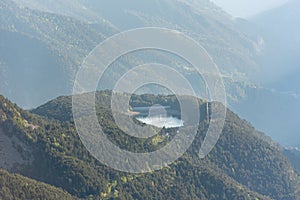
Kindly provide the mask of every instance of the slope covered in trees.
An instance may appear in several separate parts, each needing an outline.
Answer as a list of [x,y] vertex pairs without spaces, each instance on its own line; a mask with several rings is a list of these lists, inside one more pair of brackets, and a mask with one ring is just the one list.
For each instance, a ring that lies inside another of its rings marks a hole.
[[[207,126],[206,120],[201,121],[199,128],[199,134],[190,149],[177,161],[168,167],[151,173],[136,175],[118,172],[102,164],[93,158],[81,143],[74,126],[70,109],[71,97],[60,97],[33,111],[43,116],[33,115],[19,108],[2,97],[0,107],[2,115],[1,126],[10,135],[14,135],[34,147],[32,154],[34,160],[30,166],[19,167],[12,170],[40,181],[62,188],[71,194],[81,198],[90,197],[104,199],[114,198],[118,199],[160,199],[164,198],[173,199],[229,199],[297,199],[298,185],[298,176],[287,160],[282,154],[280,148],[268,141],[263,134],[256,132],[254,128],[234,114],[228,110],[226,122],[221,138],[212,152],[202,161],[197,154]],[[99,120],[110,140],[124,148],[133,151],[148,151],[155,150],[169,141],[163,130],[153,138],[142,140],[129,137],[116,126],[109,110],[110,90],[97,93]],[[150,104],[174,100],[173,96],[142,95],[133,97],[132,102],[143,104]],[[33,129],[25,125],[23,119],[39,128]],[[176,134],[176,130],[169,129],[170,135]]]
[[4,170],[0,169],[0,199],[11,200],[22,200],[26,199],[37,200],[39,199],[50,200],[62,199],[67,200],[73,200],[77,198],[72,196],[66,192],[53,186],[30,179],[17,174],[11,174]]

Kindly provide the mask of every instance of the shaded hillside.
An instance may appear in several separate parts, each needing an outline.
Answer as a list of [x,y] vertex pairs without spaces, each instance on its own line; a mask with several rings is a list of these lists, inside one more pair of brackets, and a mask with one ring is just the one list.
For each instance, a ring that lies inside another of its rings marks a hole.
[[150,26],[168,28],[179,30],[188,35],[204,46],[219,66],[221,70],[224,74],[231,74],[238,78],[242,74],[255,71],[257,67],[253,59],[256,55],[260,53],[260,46],[258,38],[249,37],[246,33],[240,31],[234,19],[208,0],[195,1],[185,0],[168,0],[143,2],[136,0],[126,2],[119,0],[113,0],[104,2],[92,1],[85,1],[84,5],[110,21],[122,30],[126,30],[132,28],[148,27]]
[[294,166],[295,168],[298,172],[299,174],[300,172],[300,153],[299,148],[288,148],[290,149],[285,149],[284,154],[288,157],[290,161]]
[[204,46],[216,61],[224,73],[233,74],[238,76],[247,72],[253,72],[257,67],[253,59],[260,51],[262,47],[260,37],[252,35],[251,38],[247,32],[240,31],[238,23],[235,19],[208,0],[202,0],[198,1],[192,0],[169,0],[142,2],[137,0],[126,2],[121,0],[103,1],[94,1],[90,0],[86,1],[77,0],[60,2],[33,0],[22,1],[18,0],[12,0],[18,4],[36,10],[62,15],[70,16],[74,18],[92,23],[98,22],[102,24],[110,25],[121,30],[126,30],[134,28],[148,27],[150,26],[168,28],[179,30],[190,36]]
[[[256,127],[268,133],[274,139],[287,147],[300,147],[299,134],[300,128],[299,113],[300,101],[299,96],[300,92],[299,81],[299,72],[300,61],[299,57],[300,43],[299,35],[300,31],[298,24],[300,23],[300,17],[299,13],[300,5],[299,1],[295,0],[289,0],[284,4],[276,8],[266,11],[251,19],[254,29],[261,34],[265,41],[265,48],[261,56],[256,61],[261,65],[261,69],[255,76],[254,81],[266,88],[271,88],[271,90],[265,90],[261,87],[259,90],[249,89],[249,98],[243,102],[249,106],[238,107],[241,111],[239,114],[246,117],[257,126]],[[251,112],[254,108],[261,110],[261,113]],[[281,117],[285,118],[282,121]]]
[[66,192],[60,189],[54,187],[47,184],[36,181],[16,174],[11,174],[4,170],[0,169],[0,198],[7,200],[22,200],[27,199],[36,200],[40,199],[49,200],[58,200],[56,199],[73,200],[77,197],[72,196]]
[[[1,91],[9,96],[14,98],[15,101],[22,102],[22,105],[27,106],[32,106],[32,104],[36,104],[42,101],[46,101],[51,96],[55,96],[59,93],[62,94],[67,92],[66,88],[62,88],[61,85],[66,85],[68,75],[63,66],[66,65],[58,55],[47,47],[46,45],[37,39],[29,37],[26,35],[19,34],[15,32],[11,32],[0,30],[1,39],[0,40],[1,44],[0,53],[5,63],[2,70],[6,72],[1,79]],[[38,82],[43,82],[43,84],[35,84]],[[16,96],[15,91],[19,91]],[[48,94],[44,94],[46,90]]]
[[300,120],[299,116],[300,108],[300,99],[291,94],[282,92],[274,90],[256,86],[252,84],[247,84],[235,83],[235,87],[236,88],[232,87],[231,91],[228,91],[228,95],[242,96],[242,98],[230,102],[231,109],[238,113],[240,117],[244,118],[251,122],[257,129],[264,132],[274,140],[282,145],[286,147],[298,147],[300,144],[299,134],[300,126]]
[[[298,25],[300,22],[300,13],[299,15],[300,3],[296,0],[289,0],[283,5],[277,8],[265,12],[251,19],[252,23],[255,24],[257,29],[264,38],[266,42],[265,52],[259,61],[263,65],[263,70],[258,79],[261,82],[269,87],[272,87],[281,91],[289,91],[298,94],[300,93],[299,80],[298,78],[300,61],[299,57],[300,41],[299,34],[300,36],[300,30]],[[264,76],[265,74],[269,74],[268,77]]]
[[15,101],[20,103],[24,107],[32,107],[48,100],[49,99],[62,94],[70,94],[75,74],[83,59],[99,42],[103,40],[104,36],[99,30],[100,29],[107,33],[113,31],[108,28],[100,24],[90,25],[69,17],[40,12],[18,6],[10,0],[4,0],[0,2],[0,40],[1,44],[0,49],[0,85],[1,93],[3,93]]

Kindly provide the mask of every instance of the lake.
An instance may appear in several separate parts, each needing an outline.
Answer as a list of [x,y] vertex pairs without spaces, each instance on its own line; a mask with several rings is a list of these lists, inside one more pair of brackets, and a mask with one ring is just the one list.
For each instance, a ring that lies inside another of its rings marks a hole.
[[184,126],[184,122],[180,119],[169,114],[168,115],[168,110],[171,108],[168,106],[153,105],[155,106],[147,107],[135,107],[134,106],[133,111],[140,113],[134,117],[138,120],[143,123],[150,125],[152,125],[159,128],[164,128],[162,127],[169,128],[173,128],[180,127]]
[[180,127],[184,126],[184,122],[182,120],[171,116],[167,117],[163,116],[164,117],[158,116],[150,116],[146,117],[136,117],[136,119],[143,123],[150,125],[152,125],[159,128],[164,128],[162,127],[169,128],[173,128]]

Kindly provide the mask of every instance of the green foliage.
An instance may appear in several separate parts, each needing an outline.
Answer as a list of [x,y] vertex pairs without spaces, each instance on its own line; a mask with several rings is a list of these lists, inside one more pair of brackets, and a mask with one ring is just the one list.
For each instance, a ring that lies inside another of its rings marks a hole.
[[223,132],[216,146],[210,154],[209,160],[220,169],[246,187],[261,194],[269,196],[275,199],[295,199],[294,193],[297,185],[297,181],[295,181],[296,173],[292,166],[283,155],[279,147],[267,140],[265,136],[258,132],[247,122],[238,118],[239,117],[228,110],[226,123],[224,127]]
[[41,199],[46,200],[58,200],[56,199],[73,200],[77,198],[62,190],[54,187],[47,184],[36,181],[16,174],[10,174],[5,171],[0,169],[0,199],[11,200],[22,200],[26,199],[37,200]]
[[[33,115],[20,109],[3,98],[0,108],[5,104],[13,107],[2,112],[8,116],[4,127],[8,132],[26,140],[34,147],[34,161],[31,166],[20,169],[20,173],[35,179],[64,189],[73,195],[82,198],[105,199],[194,199],[212,200],[227,199],[284,199],[288,200],[296,198],[297,175],[278,147],[271,143],[246,122],[240,119],[236,115],[229,111],[223,133],[215,148],[204,160],[200,160],[197,154],[207,128],[206,117],[202,117],[197,138],[186,154],[170,166],[161,170],[146,174],[140,174],[134,175],[118,172],[100,163],[92,157],[82,144],[75,129],[71,113],[71,97],[60,97],[32,111],[44,117]],[[97,110],[99,121],[108,137],[113,142],[125,149],[136,152],[154,151],[167,143],[176,133],[176,129],[162,129],[159,134],[151,138],[142,140],[128,136],[117,127],[109,110],[110,102],[110,91],[97,92]],[[134,96],[130,105],[148,105],[148,100],[152,103],[176,102],[173,96],[160,96],[155,99],[153,95]],[[14,117],[19,111],[21,119],[26,119],[29,123],[38,125],[40,129],[32,130],[19,125]],[[206,114],[205,105],[200,108],[201,115]],[[164,137],[166,130],[170,134],[171,138]],[[28,135],[35,136],[35,140],[29,139]],[[173,105],[174,110],[179,108]]]

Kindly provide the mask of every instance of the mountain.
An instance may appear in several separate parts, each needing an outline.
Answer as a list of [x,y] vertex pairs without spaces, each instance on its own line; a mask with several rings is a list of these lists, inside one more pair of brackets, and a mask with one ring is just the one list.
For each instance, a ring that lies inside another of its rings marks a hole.
[[297,171],[300,172],[300,152],[299,148],[286,148],[284,152],[284,154],[288,157],[290,161],[294,166]]
[[[296,24],[300,23],[300,17],[298,11],[300,7],[299,1],[293,0],[289,0],[286,4],[271,10],[265,12],[252,18],[250,22],[255,33],[260,34],[263,38],[265,47],[260,56],[256,58],[257,62],[261,68],[253,78],[252,81],[261,86],[256,88],[252,87],[244,89],[248,97],[240,101],[237,106],[233,106],[235,111],[252,122],[256,127],[270,135],[275,140],[288,147],[299,147],[300,143],[298,139],[300,129],[299,124],[300,101],[299,96],[299,82],[298,78],[300,61],[298,54],[300,47],[300,42],[299,38],[300,30]],[[261,112],[250,112],[255,109]]]
[[[238,29],[235,20],[208,1],[175,1],[166,0],[158,2],[153,1],[149,2],[131,1],[126,4],[122,1],[110,1],[106,2],[88,1],[48,2],[36,0],[21,1],[17,0],[2,0],[0,4],[0,23],[1,44],[0,71],[1,82],[0,91],[23,107],[31,108],[57,96],[71,93],[74,79],[77,71],[83,60],[93,48],[107,37],[121,30],[132,28],[148,26],[157,26],[167,28],[176,29],[185,33],[195,39],[208,50],[219,66],[224,74],[235,76],[241,79],[245,77],[245,73],[254,71],[258,68],[252,58],[259,53],[259,44],[256,37],[249,37]],[[123,63],[127,67],[147,61],[147,57],[139,54],[129,60],[129,64]],[[151,60],[157,61],[166,60],[165,55],[160,55]],[[119,67],[112,77],[118,77],[124,67]],[[113,89],[104,85],[102,89]],[[173,58],[166,59],[173,63]]]
[[111,27],[112,29],[112,24],[111,24],[106,20],[100,17],[98,13],[95,13],[88,9],[84,6],[84,1],[80,0],[69,0],[61,1],[59,2],[54,0],[50,0],[46,2],[41,0],[11,0],[21,7],[25,7],[44,12],[59,15],[71,17],[79,20],[89,24],[99,24],[99,23],[107,27]]
[[226,93],[238,97],[236,101],[232,101],[230,107],[234,112],[238,113],[241,117],[246,119],[252,123],[257,129],[264,132],[274,140],[286,147],[297,147],[300,145],[299,134],[300,127],[299,126],[299,122],[300,102],[298,98],[291,94],[271,89],[264,88],[263,86],[258,86],[254,84],[248,84],[236,82],[235,87],[231,87],[232,89]]
[[[122,30],[147,26],[154,26],[165,27],[179,30],[190,36],[206,48],[220,69],[225,83],[229,107],[238,114],[252,123],[260,130],[266,133],[278,142],[285,146],[300,146],[300,141],[298,140],[300,103],[297,87],[299,86],[297,77],[299,64],[297,51],[298,37],[298,27],[294,25],[299,23],[298,11],[299,2],[295,0],[290,2],[282,7],[280,7],[250,21],[235,19],[224,12],[209,1],[178,0],[145,2],[135,1],[130,3],[114,0],[108,2],[86,1],[85,6],[100,14]],[[193,86],[203,84],[193,80],[195,71],[191,71],[191,75],[186,75]],[[279,76],[283,77],[283,81],[269,82],[269,78],[277,80]],[[282,25],[280,29],[282,33],[278,30],[278,25]],[[199,96],[204,97],[204,91]]]
[[73,80],[77,70],[85,56],[100,42],[104,39],[104,33],[113,32],[113,28],[101,23],[90,25],[70,17],[41,12],[17,5],[12,0],[4,0],[0,2],[0,40],[1,44],[0,49],[0,91],[24,107],[32,107],[61,94],[71,94],[72,88]]
[[[296,24],[300,24],[300,16],[298,11],[300,7],[299,1],[295,0],[290,0],[280,7],[267,11],[259,15],[250,20],[257,28],[265,40],[265,52],[259,61],[264,65],[264,71],[260,74],[259,81],[270,87],[274,88],[280,91],[288,91],[296,94],[300,93],[299,83],[296,77],[299,72],[299,68],[300,62],[298,54],[300,47],[300,40],[298,36],[300,33],[300,29]],[[267,77],[263,74],[270,74]]]
[[[229,77],[235,80],[243,80],[247,78],[247,74],[257,70],[257,66],[253,59],[260,51],[263,43],[256,34],[250,34],[246,31],[240,31],[239,21],[234,19],[210,2],[205,0],[197,1],[186,1],[171,0],[145,2],[135,1],[126,2],[114,0],[105,2],[89,1],[68,1],[58,2],[34,0],[19,1],[3,0],[0,4],[0,38],[1,42],[0,51],[0,92],[4,94],[24,108],[33,108],[57,96],[71,94],[76,73],[83,60],[94,47],[106,38],[120,30],[148,26],[155,26],[180,30],[190,36],[206,48],[219,66],[224,77]],[[122,57],[99,83],[101,89],[112,89],[117,80],[131,67],[150,62],[155,62],[172,66],[186,77],[195,87],[199,96],[204,97],[205,93],[204,83],[202,79],[191,66],[185,68],[188,64],[175,58],[169,54],[164,54],[160,52],[146,51]],[[241,92],[228,93],[229,102],[242,99],[241,94],[246,89],[241,87]],[[226,90],[232,91],[236,83],[229,78]]]
[[178,30],[188,35],[204,46],[218,65],[222,73],[236,76],[240,78],[239,76],[257,70],[257,66],[253,59],[260,51],[259,35],[257,38],[250,37],[245,33],[239,30],[237,23],[231,16],[227,14],[208,0],[193,1],[195,0],[170,0],[143,2],[137,0],[133,0],[126,2],[119,0],[113,0],[104,2],[92,1],[85,1],[85,6],[100,14],[122,30],[151,26],[167,28]]
[[[274,66],[291,58],[285,56],[278,62],[286,52],[298,52],[292,49],[281,48],[287,42],[280,42],[280,48],[276,46],[282,34],[275,35],[268,26],[274,26],[271,16],[268,21],[259,23],[259,18],[250,22],[239,19],[235,19],[207,0],[169,0],[145,2],[134,0],[127,2],[116,0],[102,2],[87,0],[62,1],[20,0],[2,0],[0,4],[0,91],[23,108],[33,108],[58,96],[71,94],[76,73],[83,60],[95,46],[108,37],[123,30],[148,26],[155,26],[179,30],[191,37],[205,47],[220,68],[226,87],[229,108],[280,143],[285,146],[299,146],[298,136],[299,130],[299,99],[296,91],[280,91],[284,88],[288,89],[289,84],[298,87],[296,66],[285,79],[274,84],[264,84],[259,87],[249,82],[250,77],[257,72],[263,75],[260,80],[264,80],[268,77],[264,66]],[[199,97],[205,98],[205,83],[187,63],[162,52],[144,51],[122,56],[106,73],[105,77],[99,82],[99,90],[106,89],[112,89],[117,80],[129,69],[135,66],[151,62],[170,65],[180,72],[197,90]],[[283,19],[278,17],[277,21],[284,25],[288,25]],[[280,68],[280,73],[286,69],[287,64]],[[278,55],[273,49],[283,49]],[[297,41],[289,34],[286,38]],[[297,7],[295,1],[289,8]],[[298,42],[289,42],[290,47]],[[292,17],[296,24],[298,17]],[[278,90],[267,89],[271,86]]]
[[[112,170],[93,158],[82,144],[76,132],[71,114],[71,97],[60,97],[32,111],[39,114],[32,114],[19,108],[2,97],[0,107],[1,127],[9,138],[18,138],[19,142],[19,151],[28,158],[27,164],[17,164],[7,170],[19,173],[25,176],[62,188],[71,194],[81,198],[93,195],[95,199],[99,198],[142,199],[146,198],[153,199],[167,198],[172,199],[253,199],[297,199],[298,191],[298,175],[282,152],[282,148],[257,131],[247,122],[228,110],[226,121],[222,135],[213,151],[202,161],[198,156],[199,144],[201,144],[207,127],[205,116],[199,124],[199,134],[190,148],[180,159],[168,167],[162,170],[144,174],[128,174]],[[142,140],[126,136],[116,125],[109,110],[110,98],[111,91],[97,92],[98,117],[108,137],[117,144],[131,151],[153,151],[168,141],[163,131],[153,138]],[[131,105],[145,105],[173,101],[173,96],[138,95],[133,97]],[[168,129],[169,135],[176,134],[176,129]],[[202,114],[207,113],[202,110]]]
[[115,0],[102,2],[89,0],[85,1],[79,0],[58,2],[54,1],[26,0],[27,1],[13,0],[17,4],[23,7],[27,7],[31,9],[54,14],[68,16],[91,24],[96,23],[107,24],[119,30],[125,30],[150,26],[174,29],[184,32],[205,47],[215,60],[224,73],[238,75],[255,71],[257,66],[253,59],[261,51],[262,43],[261,39],[258,35],[249,37],[245,32],[240,31],[237,20],[232,17],[208,0],[202,0],[198,1],[192,0],[170,0],[143,2],[137,0],[133,0],[126,2],[119,0]]

